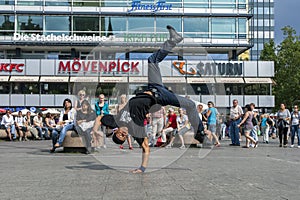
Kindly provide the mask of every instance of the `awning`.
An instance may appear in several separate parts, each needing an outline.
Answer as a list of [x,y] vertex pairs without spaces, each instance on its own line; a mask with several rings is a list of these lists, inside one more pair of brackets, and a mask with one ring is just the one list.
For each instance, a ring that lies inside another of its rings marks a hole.
[[70,77],[62,77],[58,76],[52,77],[42,76],[40,80],[40,82],[68,82],[69,78]]
[[148,81],[148,77],[129,77],[129,83],[147,83]]
[[271,78],[244,78],[245,82],[245,83],[252,84],[257,84],[261,83],[272,84],[273,82]]
[[9,76],[0,76],[0,82],[7,82],[9,78]]
[[39,76],[11,76],[10,78],[10,82],[38,82],[39,78]]
[[202,78],[204,77],[192,78],[193,77],[189,78],[188,76],[187,81],[187,83],[193,84],[202,83],[204,84],[209,83],[215,83],[215,79],[210,77],[211,78]]
[[225,77],[227,78],[223,77],[225,78],[215,78],[217,84],[218,83],[244,83],[244,82],[243,78],[233,78]]
[[99,80],[97,76],[93,77],[72,77],[70,78],[70,82],[86,82],[84,83],[90,82],[94,82],[98,83],[98,79]]
[[100,82],[107,83],[115,83],[122,82],[127,83],[127,77],[100,77]]
[[162,77],[162,82],[165,83],[185,83],[186,82],[184,77]]

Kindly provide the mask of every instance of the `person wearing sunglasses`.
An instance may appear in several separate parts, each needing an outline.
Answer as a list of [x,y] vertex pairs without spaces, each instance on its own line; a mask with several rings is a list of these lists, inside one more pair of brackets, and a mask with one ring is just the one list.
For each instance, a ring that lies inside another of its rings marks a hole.
[[80,90],[78,93],[78,99],[75,100],[74,105],[74,109],[77,111],[81,110],[81,109],[82,105],[81,107],[83,101],[86,100],[87,100],[86,95],[86,94],[85,90]]

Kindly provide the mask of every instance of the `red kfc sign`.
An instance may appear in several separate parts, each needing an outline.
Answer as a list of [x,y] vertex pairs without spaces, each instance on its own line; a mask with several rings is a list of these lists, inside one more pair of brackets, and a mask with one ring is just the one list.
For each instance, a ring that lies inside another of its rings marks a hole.
[[23,67],[24,69],[25,64],[21,63],[0,63],[0,72],[12,72],[14,70],[18,72],[23,72]]

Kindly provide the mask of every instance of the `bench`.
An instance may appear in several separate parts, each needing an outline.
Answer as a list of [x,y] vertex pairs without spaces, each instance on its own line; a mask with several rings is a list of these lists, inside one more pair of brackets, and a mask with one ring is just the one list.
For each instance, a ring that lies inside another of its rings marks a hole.
[[[8,139],[8,136],[5,129],[0,129],[0,139]],[[28,138],[32,138],[32,136],[30,132],[27,132],[26,135]]]
[[82,142],[82,138],[77,134],[77,132],[70,130],[71,131],[67,131],[67,133],[65,137],[62,145],[64,149],[65,152],[84,152],[86,151],[85,147]]

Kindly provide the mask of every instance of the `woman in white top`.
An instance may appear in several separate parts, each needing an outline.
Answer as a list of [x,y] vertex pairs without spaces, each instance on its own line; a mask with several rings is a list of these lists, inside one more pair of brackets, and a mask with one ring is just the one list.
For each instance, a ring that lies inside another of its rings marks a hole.
[[[13,141],[13,139],[16,139],[16,135],[15,128],[14,119],[12,115],[11,116],[11,111],[9,110],[7,110],[5,115],[3,117],[1,123],[5,128],[10,141]],[[14,137],[12,139],[12,135],[13,133]]]
[[56,140],[57,135],[56,134],[52,134],[52,141],[55,142],[56,142],[54,146],[50,151],[53,152],[55,151],[55,148],[61,147],[67,132],[67,131],[71,130],[75,130],[74,125],[76,120],[75,118],[76,114],[76,110],[73,108],[72,107],[72,101],[68,98],[64,100],[63,105],[64,108],[61,113],[60,116],[58,125],[61,127],[62,127],[60,133],[57,143],[56,141],[57,139]]

